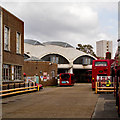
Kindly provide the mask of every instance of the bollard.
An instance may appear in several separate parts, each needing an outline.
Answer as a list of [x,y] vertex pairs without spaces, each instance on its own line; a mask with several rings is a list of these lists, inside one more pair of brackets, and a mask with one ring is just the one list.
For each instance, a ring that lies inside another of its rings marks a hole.
[[9,82],[8,84],[8,90],[9,88]]
[[19,82],[19,84],[19,89],[21,86]]
[[96,81],[95,91],[96,89],[95,93],[97,94],[97,83]]
[[38,86],[38,92],[39,90],[39,84]]
[[14,84],[14,90],[15,88],[15,82]]

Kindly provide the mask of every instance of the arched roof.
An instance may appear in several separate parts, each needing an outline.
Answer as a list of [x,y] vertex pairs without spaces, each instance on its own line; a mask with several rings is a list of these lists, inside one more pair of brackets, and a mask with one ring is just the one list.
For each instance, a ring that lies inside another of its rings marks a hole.
[[25,39],[24,42],[25,43],[33,45],[43,45],[43,44],[36,40],[29,39]]
[[45,56],[49,54],[57,54],[62,56],[66,58],[69,62],[69,63],[73,63],[73,61],[79,57],[86,55],[91,57],[95,59],[96,59],[95,57],[89,54],[87,54],[83,52],[72,47],[67,47],[67,48],[56,45],[50,45],[40,46],[42,45],[38,46],[40,45],[34,46],[36,45],[26,44],[25,42],[25,46],[24,49],[25,53],[29,52],[30,54],[28,55],[33,56],[34,56],[40,59]]
[[48,42],[45,42],[42,44],[47,45],[55,45],[63,47],[67,47],[65,48],[69,47],[72,47],[73,49],[73,46],[65,42],[57,41],[52,41]]
[[94,59],[96,59],[94,56],[87,54],[85,55],[84,55],[74,58],[73,62],[82,57],[88,57]]

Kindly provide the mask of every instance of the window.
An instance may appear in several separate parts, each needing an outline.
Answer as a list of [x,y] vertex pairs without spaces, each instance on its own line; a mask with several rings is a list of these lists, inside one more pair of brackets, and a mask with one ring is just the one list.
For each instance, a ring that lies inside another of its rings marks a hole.
[[95,62],[95,66],[107,66],[107,62]]
[[68,80],[70,77],[70,75],[68,74],[61,74],[61,78],[64,80]]
[[17,32],[16,39],[17,39],[16,42],[16,53],[19,53],[20,55],[21,51],[21,36],[19,32]]
[[55,56],[51,56],[50,60],[51,58],[50,62],[57,63],[57,65],[59,61],[59,57]]
[[87,65],[90,64],[90,58],[86,57],[83,57],[82,65],[83,63],[83,65]]
[[14,80],[21,80],[22,78],[22,67],[20,66],[14,66]]
[[11,79],[10,75],[11,77],[11,66],[6,64],[4,64],[3,67],[3,80],[10,80]]
[[56,57],[56,62],[58,65],[59,59],[59,57]]
[[10,49],[10,31],[9,27],[5,26],[4,29],[4,50],[5,50],[9,51]]
[[55,70],[53,70],[51,71],[52,77],[55,77]]

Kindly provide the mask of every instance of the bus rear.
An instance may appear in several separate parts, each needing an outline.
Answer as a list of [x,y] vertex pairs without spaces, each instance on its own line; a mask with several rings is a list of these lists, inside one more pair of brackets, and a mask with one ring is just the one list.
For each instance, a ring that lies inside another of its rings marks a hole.
[[62,73],[59,75],[60,79],[60,86],[67,86],[74,85],[75,80],[74,79],[74,74],[68,73]]
[[102,78],[106,79],[109,75],[110,77],[110,69],[111,65],[110,64],[110,60],[93,60],[92,69],[92,89],[95,89],[95,84],[98,79],[101,79],[102,81]]

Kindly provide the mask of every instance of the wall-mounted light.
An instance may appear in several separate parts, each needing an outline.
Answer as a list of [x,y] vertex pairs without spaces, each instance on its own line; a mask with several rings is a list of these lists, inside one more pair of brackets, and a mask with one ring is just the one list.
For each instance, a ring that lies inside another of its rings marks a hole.
[[51,61],[49,64],[50,65],[52,65]]

